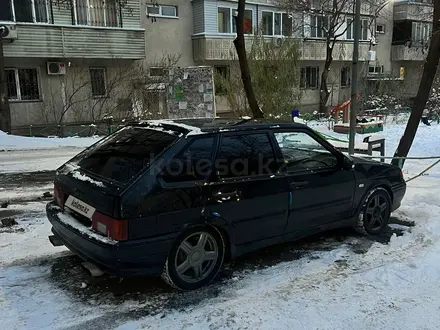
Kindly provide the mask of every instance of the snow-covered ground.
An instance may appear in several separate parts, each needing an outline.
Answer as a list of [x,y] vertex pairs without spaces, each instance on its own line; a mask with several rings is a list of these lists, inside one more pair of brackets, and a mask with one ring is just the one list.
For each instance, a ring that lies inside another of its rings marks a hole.
[[44,149],[48,149],[68,147],[73,147],[84,148],[98,141],[102,137],[78,137],[56,138],[47,138],[29,137],[10,135],[0,131],[0,151],[11,150],[25,150]]
[[[316,239],[306,246],[294,242],[287,247],[283,258],[279,258],[277,249],[262,251],[242,262],[240,267],[232,265],[230,274],[222,280],[196,292],[177,293],[162,284],[161,280],[145,279],[122,281],[106,278],[92,279],[81,269],[79,260],[62,247],[54,248],[46,241],[51,229],[44,215],[44,203],[39,202],[9,206],[7,210],[19,225],[0,230],[0,329],[105,329],[131,330],[144,329],[331,329],[440,329],[440,220],[440,166],[429,170],[428,174],[408,183],[408,190],[402,207],[393,215],[398,218],[414,220],[417,225],[413,228],[391,225],[404,231],[403,236],[393,236],[389,244],[382,244],[353,234],[339,239],[327,236],[324,240]],[[411,152],[413,156],[440,156],[440,125],[420,127]],[[387,140],[387,155],[392,155],[404,129],[403,125],[387,125],[383,134]],[[435,161],[409,159],[405,165],[405,177],[412,177]],[[257,260],[267,258],[268,253],[274,255],[275,263],[261,267]],[[359,246],[367,248],[360,252]]]

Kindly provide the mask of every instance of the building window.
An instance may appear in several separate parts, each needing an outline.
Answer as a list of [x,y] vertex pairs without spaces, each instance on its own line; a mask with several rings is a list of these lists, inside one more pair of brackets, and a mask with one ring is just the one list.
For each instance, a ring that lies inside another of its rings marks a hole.
[[49,11],[48,0],[3,0],[0,4],[0,21],[13,21],[23,23],[48,23]]
[[[245,9],[244,16],[244,33],[247,34],[252,34],[253,32],[253,14],[252,10],[249,10]],[[236,28],[236,24],[234,19],[232,19],[232,29],[233,33],[236,33],[237,32]]]
[[343,67],[341,70],[341,87],[346,87],[350,86],[350,71],[351,73],[350,67]]
[[152,67],[149,69],[149,73],[150,77],[165,77],[168,73],[168,69],[167,69],[160,67]]
[[160,17],[173,18],[177,18],[178,14],[177,7],[175,6],[155,5],[157,6],[147,6],[147,15],[149,16]]
[[383,74],[384,70],[384,67],[382,65],[378,65],[376,66],[369,66],[369,74]]
[[94,26],[107,27],[118,27],[118,14],[119,10],[117,0],[75,0],[74,4],[75,10],[75,19],[76,25]]
[[[218,33],[237,33],[235,21],[233,18],[233,13],[232,8],[228,8],[218,7]],[[245,9],[244,16],[244,34],[253,34],[253,14],[252,10]]]
[[232,30],[231,25],[232,25],[231,20],[231,9],[229,8],[223,8],[219,7],[218,10],[218,32],[221,33],[231,33]]
[[384,34],[385,32],[385,25],[383,24],[377,24],[376,27],[376,33],[380,34]]
[[[361,40],[365,41],[369,39],[369,31],[368,33],[369,27],[369,20],[367,19],[362,19],[361,22],[361,29],[360,40]],[[346,39],[349,40],[353,40],[354,38],[354,28],[353,19],[348,17],[347,22]]]
[[346,37],[347,40],[351,40],[354,39],[354,34],[353,27],[354,29],[353,20],[352,18],[348,18],[346,24],[347,24]]
[[310,89],[314,89],[318,88],[319,77],[319,67],[305,67],[301,69],[300,86],[301,88]]
[[369,40],[369,20],[367,19],[362,19],[361,22],[361,31],[360,40]]
[[262,22],[263,34],[269,36],[292,36],[292,23],[293,25],[292,17],[285,13],[274,12],[262,11]]
[[418,22],[412,22],[412,34],[411,38],[414,44],[425,44],[429,42],[432,32],[432,23]]
[[18,69],[14,68],[5,68],[6,77],[6,81],[8,96],[8,100],[28,101],[35,100],[40,100],[39,84],[38,73],[38,69],[34,68],[22,68]]
[[104,68],[90,68],[91,86],[92,92],[92,96],[95,97],[103,97],[107,95],[106,86],[106,69]]
[[311,15],[311,22],[310,20],[311,28],[311,37],[314,38],[323,38],[327,37],[328,32],[330,23],[329,18],[328,16],[316,15]]

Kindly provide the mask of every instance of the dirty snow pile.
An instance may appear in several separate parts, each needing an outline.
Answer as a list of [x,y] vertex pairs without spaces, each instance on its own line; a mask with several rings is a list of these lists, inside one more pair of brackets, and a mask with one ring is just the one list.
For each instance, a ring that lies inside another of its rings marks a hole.
[[89,146],[94,143],[100,139],[100,137],[78,137],[56,138],[48,138],[28,137],[12,135],[9,135],[2,131],[0,131],[0,151],[15,150],[49,149],[67,147],[71,147],[84,148]]

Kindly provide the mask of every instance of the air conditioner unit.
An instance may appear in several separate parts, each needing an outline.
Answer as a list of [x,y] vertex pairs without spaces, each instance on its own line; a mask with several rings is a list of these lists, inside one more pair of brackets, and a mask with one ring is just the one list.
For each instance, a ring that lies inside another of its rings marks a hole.
[[2,39],[4,39],[13,40],[18,38],[17,27],[14,25],[0,25],[0,32]]
[[66,73],[66,64],[61,62],[47,62],[47,71],[48,75],[65,75]]

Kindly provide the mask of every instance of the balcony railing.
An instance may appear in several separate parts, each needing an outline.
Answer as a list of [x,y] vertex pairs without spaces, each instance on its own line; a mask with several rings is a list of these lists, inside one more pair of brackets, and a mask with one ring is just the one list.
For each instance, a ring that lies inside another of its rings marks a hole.
[[[227,38],[215,36],[208,36],[200,38],[193,38],[193,55],[195,61],[236,59],[236,52],[233,43],[233,37]],[[326,48],[325,41],[319,40],[302,40],[298,42],[298,50],[300,55],[300,59],[305,60],[326,60]],[[344,61],[348,61],[352,59],[353,47],[353,41],[347,42],[342,41],[336,43],[333,53],[334,60]],[[359,59],[365,62],[368,58],[369,43],[361,43],[360,46]],[[252,37],[247,39],[246,40],[246,48],[250,49],[253,41]],[[267,38],[267,42],[277,42],[276,38]]]
[[405,45],[393,45],[391,48],[391,60],[394,61],[423,61],[425,60],[427,55],[427,51],[426,47],[409,47]]

